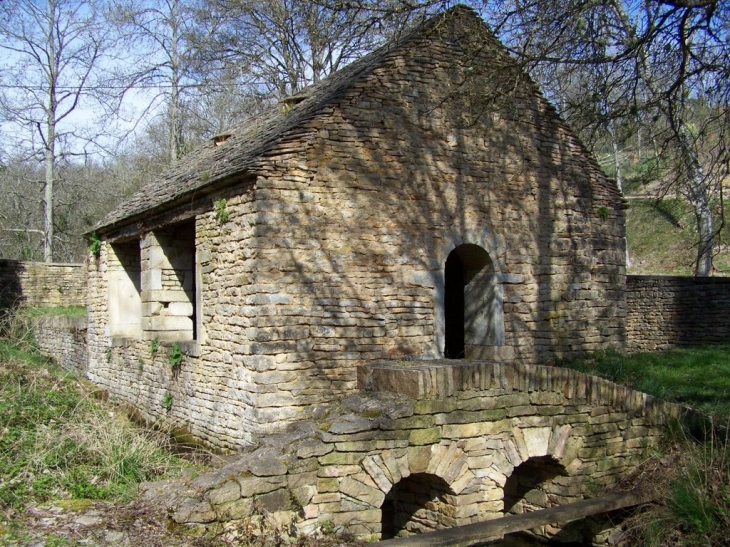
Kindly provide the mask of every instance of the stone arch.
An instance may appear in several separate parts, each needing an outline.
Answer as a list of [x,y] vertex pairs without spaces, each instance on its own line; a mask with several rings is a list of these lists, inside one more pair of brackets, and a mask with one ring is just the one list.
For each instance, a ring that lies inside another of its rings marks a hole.
[[501,470],[504,476],[503,491],[504,513],[519,513],[558,505],[558,498],[564,500],[581,498],[580,486],[583,482],[580,476],[581,461],[577,456],[583,445],[582,437],[573,435],[573,427],[569,424],[541,427],[513,428],[511,437],[505,443],[505,459],[507,463]]
[[480,246],[467,243],[454,248],[445,260],[444,275],[444,357],[457,359],[466,357],[467,349],[473,354],[475,348],[487,346],[502,346],[505,340],[502,288],[495,275],[493,262],[488,252]]
[[[480,230],[474,229],[450,230],[444,234],[444,243],[437,253],[434,266],[438,271],[436,282],[435,331],[436,355],[450,357],[465,356],[469,358],[489,357],[491,348],[504,345],[505,339],[502,299],[503,290],[501,284],[505,274],[505,244],[502,238],[487,227]],[[457,341],[454,347],[454,322],[459,314],[463,315],[462,325],[464,342],[462,351],[461,335],[457,332]],[[454,292],[463,291],[462,304],[456,302],[457,311],[453,310]],[[464,270],[460,281],[454,281],[459,275],[459,267]]]
[[[404,492],[420,490],[429,492],[434,491],[438,493],[446,507],[454,506],[459,496],[474,489],[478,480],[469,468],[466,454],[455,441],[448,444],[439,444],[397,449],[387,449],[369,455],[362,460],[359,472],[345,477],[341,480],[339,489],[345,502],[349,497],[353,502],[379,510],[376,517],[375,512],[366,512],[373,517],[368,519],[369,525],[376,528],[383,525],[382,512],[390,507],[385,501],[392,502],[395,494],[386,499],[396,485],[400,484],[396,491]],[[454,514],[456,510],[447,509],[437,525],[441,527],[465,523],[460,521],[448,522],[449,512]],[[470,511],[476,513],[476,501],[470,505],[460,503],[458,510],[464,515]]]
[[425,473],[417,473],[404,478],[394,484],[392,489],[386,494],[381,509],[381,540],[394,538],[394,537],[428,532],[451,526],[455,507],[451,502],[454,498],[453,493],[444,480],[436,475]]
[[504,487],[504,514],[517,514],[558,505],[557,497],[564,494],[564,485],[558,484],[554,479],[567,476],[567,469],[551,456],[537,456],[529,458],[514,468],[512,474],[508,477]]

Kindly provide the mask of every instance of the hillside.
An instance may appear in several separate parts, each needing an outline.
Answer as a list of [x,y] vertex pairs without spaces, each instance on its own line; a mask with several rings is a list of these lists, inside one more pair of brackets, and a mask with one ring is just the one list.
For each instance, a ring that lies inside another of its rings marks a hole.
[[[692,269],[696,254],[696,233],[694,216],[689,205],[674,199],[665,199],[658,202],[654,199],[637,196],[626,196],[630,206],[626,212],[629,255],[631,263],[628,269],[628,274],[649,275],[692,275]],[[725,224],[716,245],[716,255],[714,260],[715,276],[730,276],[730,250],[728,244],[730,240],[730,228]],[[718,228],[722,220],[717,217],[716,222]]]

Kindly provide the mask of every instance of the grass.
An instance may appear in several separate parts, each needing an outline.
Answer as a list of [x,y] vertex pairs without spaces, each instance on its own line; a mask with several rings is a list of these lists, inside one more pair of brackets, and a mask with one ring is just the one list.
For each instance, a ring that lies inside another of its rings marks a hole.
[[30,317],[51,316],[60,316],[85,317],[87,313],[85,306],[35,306],[22,308],[21,313]]
[[[697,239],[694,216],[689,205],[668,197],[657,204],[653,199],[631,199],[626,214],[626,225],[628,246],[632,264],[628,270],[628,274],[692,275],[693,265],[696,258],[696,243]],[[726,244],[730,239],[730,226],[724,226],[721,232],[714,261],[714,265],[719,275],[730,275],[730,253]]]
[[677,349],[663,352],[642,353],[630,355],[625,355],[612,351],[599,352],[578,360],[562,363],[561,365],[608,379],[669,401],[680,403],[713,415],[730,418],[730,344]]
[[[713,416],[713,420],[701,424],[688,422],[669,436],[666,451],[656,457],[661,461],[672,461],[671,466],[664,463],[658,466],[659,472],[648,479],[647,486],[658,493],[656,500],[623,524],[629,536],[620,544],[629,547],[680,547],[728,545],[728,531],[730,527],[730,445],[728,441],[730,418],[730,344],[629,355],[609,351],[596,353],[561,365],[608,379],[667,400],[681,403]],[[697,427],[704,430],[697,435]]]
[[139,483],[178,470],[188,464],[164,450],[167,437],[161,433],[151,433],[132,424],[121,410],[93,398],[97,388],[47,362],[28,348],[19,348],[14,342],[0,341],[0,508],[21,509],[32,502],[36,504],[59,499],[82,499],[129,500],[135,495]]

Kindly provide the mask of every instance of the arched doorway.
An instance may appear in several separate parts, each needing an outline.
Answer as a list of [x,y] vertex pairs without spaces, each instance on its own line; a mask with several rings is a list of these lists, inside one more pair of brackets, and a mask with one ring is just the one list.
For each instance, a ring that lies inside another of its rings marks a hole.
[[453,509],[444,511],[445,507],[452,507],[445,498],[452,493],[448,485],[443,479],[435,475],[424,473],[418,473],[403,479],[394,485],[387,495],[381,507],[382,515],[381,539],[388,539],[433,531],[439,529],[450,527],[450,523],[445,522],[447,513],[453,513]]
[[444,311],[444,357],[451,359],[467,358],[470,347],[483,346],[495,346],[504,344],[504,329],[501,288],[496,281],[492,260],[486,250],[475,244],[462,244],[454,249],[447,258],[445,265]]
[[463,358],[465,350],[464,335],[464,267],[457,251],[452,251],[447,258],[445,268],[445,342],[444,357],[451,359]]

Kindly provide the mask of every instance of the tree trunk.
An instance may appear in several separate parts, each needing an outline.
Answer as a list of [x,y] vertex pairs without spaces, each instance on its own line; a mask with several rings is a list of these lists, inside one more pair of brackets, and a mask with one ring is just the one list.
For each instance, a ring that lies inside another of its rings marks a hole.
[[[620,150],[615,127],[615,123],[611,120],[609,127],[609,131],[611,136],[613,153],[613,159],[615,171],[615,178],[619,190],[623,193],[623,184],[620,160]],[[631,267],[631,262],[627,239],[625,238],[625,255],[626,267]]]
[[54,180],[55,176],[55,139],[57,103],[56,99],[57,67],[57,56],[55,40],[55,6],[53,2],[48,2],[48,20],[49,26],[47,30],[48,66],[49,71],[48,78],[49,87],[48,92],[48,101],[46,113],[45,160],[44,215],[44,261],[48,263],[53,261],[54,220],[53,215]]
[[679,122],[679,141],[686,178],[684,182],[687,197],[691,204],[695,215],[698,237],[697,256],[695,264],[695,276],[699,277],[710,276],[712,272],[713,262],[712,250],[713,252],[714,226],[710,201],[708,184],[700,162],[698,153],[694,139],[684,122]]

